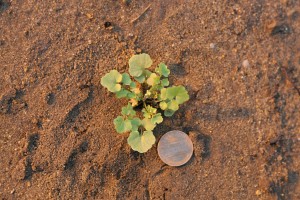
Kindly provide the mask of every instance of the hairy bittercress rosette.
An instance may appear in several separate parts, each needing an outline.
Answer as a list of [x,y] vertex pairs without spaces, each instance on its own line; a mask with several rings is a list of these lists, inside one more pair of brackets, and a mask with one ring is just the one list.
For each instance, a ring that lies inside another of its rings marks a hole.
[[[151,66],[153,62],[148,54],[141,54],[132,56],[129,61],[129,73],[120,73],[116,70],[112,70],[101,78],[101,84],[111,92],[115,93],[118,98],[125,98],[129,100],[128,104],[122,108],[121,115],[114,119],[114,123],[116,131],[121,134],[122,133],[131,132],[127,140],[132,149],[141,153],[148,151],[156,141],[153,131],[156,126],[157,125],[163,122],[162,112],[167,117],[171,116],[179,109],[179,105],[189,100],[189,96],[187,90],[182,86],[173,86],[169,87],[169,82],[168,78],[170,71],[164,63],[161,63],[156,67],[154,72],[147,70]],[[141,111],[142,119],[137,114],[138,108],[142,107]]]

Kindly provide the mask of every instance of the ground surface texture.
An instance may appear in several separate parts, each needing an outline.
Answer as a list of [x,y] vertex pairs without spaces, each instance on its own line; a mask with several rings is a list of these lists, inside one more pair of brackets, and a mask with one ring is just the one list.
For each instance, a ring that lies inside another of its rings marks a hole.
[[[295,200],[300,199],[300,134],[300,0],[210,0],[121,1],[75,0],[66,1],[34,0],[19,1],[0,0],[0,199],[124,199],[245,200],[262,199]],[[133,152],[127,144],[127,135],[120,135],[115,132],[112,122],[126,102],[117,99],[98,84],[101,77],[111,69],[117,69],[122,72],[128,70],[128,60],[133,54],[142,52],[150,54],[155,65],[163,61],[171,68],[170,82],[175,85],[186,85],[191,98],[172,118],[167,119],[154,130],[158,140],[165,132],[176,129],[188,133],[194,144],[194,154],[189,163],[181,167],[171,167],[164,165],[157,155],[156,146],[143,155]]]

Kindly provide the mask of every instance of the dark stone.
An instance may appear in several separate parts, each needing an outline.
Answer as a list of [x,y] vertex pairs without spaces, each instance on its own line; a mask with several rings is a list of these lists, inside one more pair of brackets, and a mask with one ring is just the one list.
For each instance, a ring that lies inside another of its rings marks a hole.
[[36,149],[37,149],[38,145],[39,137],[40,139],[39,134],[35,133],[37,134],[30,135],[28,141],[27,151],[30,152],[31,152]]
[[210,145],[211,147],[211,140],[212,140],[210,136],[200,133],[201,134],[197,135],[197,141],[202,142],[203,144],[203,150],[201,154],[202,158],[205,159],[209,158],[211,154]]
[[107,22],[104,23],[104,27],[107,28],[111,27],[112,25],[112,23],[107,21]]
[[289,25],[287,24],[280,24],[282,25],[278,25],[273,28],[271,34],[272,36],[277,35],[283,35],[291,33],[291,29]]
[[86,152],[88,149],[88,143],[89,142],[85,141],[81,143],[79,147],[79,151],[82,153]]
[[31,179],[34,172],[32,168],[32,167],[31,163],[32,164],[30,159],[29,158],[26,160],[25,169],[25,173],[23,181],[24,180],[29,180]]
[[50,93],[46,96],[46,100],[48,105],[52,105],[55,101],[55,94],[54,93]]
[[64,166],[64,170],[68,170],[72,169],[75,165],[76,161],[76,157],[78,153],[76,149],[74,150],[73,150],[69,157],[68,158],[68,159]]
[[7,10],[10,5],[10,3],[8,1],[4,0],[0,0],[0,13],[6,10],[6,8]]
[[294,171],[289,171],[288,174],[288,183],[293,184],[297,183],[299,179],[299,173]]

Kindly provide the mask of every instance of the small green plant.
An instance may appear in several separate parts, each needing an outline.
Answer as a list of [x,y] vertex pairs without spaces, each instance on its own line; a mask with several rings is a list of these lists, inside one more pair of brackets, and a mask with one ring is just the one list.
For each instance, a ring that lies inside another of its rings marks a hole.
[[169,82],[168,78],[170,71],[164,63],[161,63],[156,67],[154,72],[149,71],[148,68],[153,64],[149,54],[141,54],[132,56],[129,61],[129,73],[120,73],[116,70],[112,70],[103,77],[101,79],[101,84],[111,92],[115,93],[118,98],[125,98],[129,99],[128,105],[122,108],[121,115],[114,119],[115,130],[119,133],[131,132],[127,140],[132,149],[141,153],[143,153],[149,150],[155,142],[155,138],[153,131],[157,124],[163,123],[162,111],[165,117],[171,117],[179,108],[179,105],[190,99],[187,90],[182,86],[175,86],[169,87]]

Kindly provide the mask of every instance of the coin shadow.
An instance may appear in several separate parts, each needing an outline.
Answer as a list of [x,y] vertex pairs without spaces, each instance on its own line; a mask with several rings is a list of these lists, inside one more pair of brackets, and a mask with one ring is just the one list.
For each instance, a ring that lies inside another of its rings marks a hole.
[[194,162],[195,158],[195,154],[194,151],[191,157],[188,162],[180,166],[175,167],[179,169],[181,168],[189,166]]

